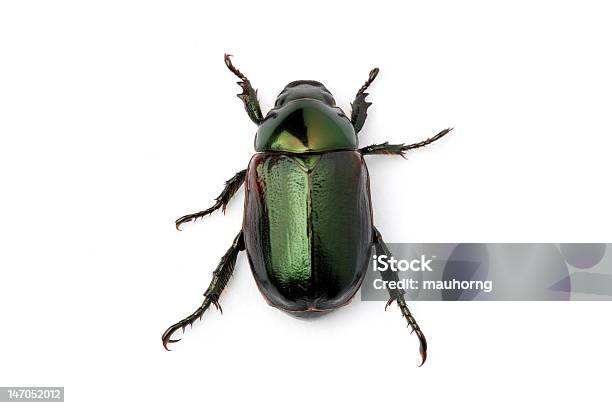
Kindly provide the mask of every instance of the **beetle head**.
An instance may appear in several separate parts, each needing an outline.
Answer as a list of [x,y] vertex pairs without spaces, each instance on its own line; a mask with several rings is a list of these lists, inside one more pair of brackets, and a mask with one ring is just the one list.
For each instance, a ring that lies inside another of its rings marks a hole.
[[281,108],[289,102],[300,99],[314,99],[322,102],[329,106],[335,107],[336,103],[330,91],[320,82],[311,80],[301,80],[297,81],[294,81],[286,85],[282,92],[278,96],[275,103],[275,109]]

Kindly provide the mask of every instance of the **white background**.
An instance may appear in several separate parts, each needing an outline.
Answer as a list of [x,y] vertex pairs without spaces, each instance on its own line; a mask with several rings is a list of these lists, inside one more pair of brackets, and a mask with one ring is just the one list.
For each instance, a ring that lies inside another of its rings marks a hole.
[[213,310],[168,354],[159,341],[165,328],[195,309],[218,261],[241,226],[243,192],[239,193],[224,216],[216,214],[177,233],[172,220],[183,214],[208,207],[229,177],[245,167],[252,153],[254,128],[235,95],[240,90],[222,62],[223,52],[233,52],[236,65],[251,78],[266,112],[287,81],[312,78],[325,83],[345,110],[374,65],[382,70],[371,90],[372,107],[361,142],[417,142],[448,126],[456,127],[452,134],[431,147],[410,153],[407,161],[394,157],[369,157],[376,224],[389,242],[612,242],[610,176],[612,71],[610,9],[606,2],[482,1],[432,1],[394,5],[377,2],[310,1],[292,5],[287,2],[5,1],[0,5],[0,272],[0,386],[66,386],[66,406],[209,406],[419,406],[608,406],[611,350],[610,302],[418,303],[410,305],[429,340],[430,358],[423,368],[416,368],[418,346],[395,307],[383,313],[383,303],[358,301],[319,320],[299,321],[268,306],[257,290],[244,255],[239,258],[235,274],[221,300],[225,314]]

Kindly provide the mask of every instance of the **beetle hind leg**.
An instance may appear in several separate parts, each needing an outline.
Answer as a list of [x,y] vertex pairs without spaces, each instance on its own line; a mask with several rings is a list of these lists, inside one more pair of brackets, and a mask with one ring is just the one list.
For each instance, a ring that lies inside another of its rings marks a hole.
[[165,349],[169,351],[168,344],[180,341],[180,339],[171,339],[171,336],[180,329],[184,332],[187,325],[191,326],[196,320],[200,319],[212,303],[221,313],[223,312],[219,303],[219,298],[233,272],[237,258],[238,253],[245,249],[242,230],[234,240],[232,245],[220,260],[219,264],[213,273],[212,281],[204,294],[205,299],[201,305],[190,315],[169,327],[162,335],[162,343]]
[[[408,307],[404,298],[404,291],[401,289],[388,289],[389,291],[390,298],[385,307],[385,309],[395,301],[396,301],[404,318],[405,318],[408,323],[408,327],[413,328],[411,333],[416,333],[420,344],[420,353],[422,360],[420,367],[425,363],[427,356],[427,341],[418,324],[412,315]],[[377,255],[385,255],[391,258],[391,254],[380,233],[375,227],[374,230],[374,242],[375,250]],[[380,273],[384,281],[398,281],[398,273],[389,269]]]

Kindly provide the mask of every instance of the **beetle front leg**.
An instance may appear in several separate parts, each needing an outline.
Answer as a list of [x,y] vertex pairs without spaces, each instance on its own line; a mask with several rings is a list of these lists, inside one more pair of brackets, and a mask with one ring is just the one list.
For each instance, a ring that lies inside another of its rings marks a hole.
[[210,214],[221,208],[224,212],[227,205],[233,196],[244,182],[246,174],[246,170],[242,170],[225,183],[225,187],[219,196],[214,200],[216,201],[214,205],[207,209],[199,212],[182,216],[175,221],[176,230],[180,230],[180,225],[186,222],[192,221]]
[[355,133],[359,133],[365,123],[367,115],[367,111],[371,103],[366,101],[366,99],[369,94],[365,92],[375,79],[379,72],[379,68],[375,68],[370,71],[368,79],[358,91],[353,102],[351,104],[351,122],[354,128]]
[[430,138],[420,142],[408,145],[404,144],[390,144],[387,142],[384,143],[371,145],[360,149],[360,151],[363,155],[384,154],[397,154],[404,157],[405,152],[409,150],[423,147],[432,143],[438,140],[450,132],[454,128],[447,128]]
[[[407,321],[412,330],[418,337],[420,345],[420,353],[422,360],[420,367],[425,363],[427,356],[427,342],[425,337],[416,321],[412,315],[408,307],[404,298],[404,291],[401,289],[388,289],[390,298],[385,307],[385,309],[395,301],[397,302],[402,314]],[[382,238],[380,232],[374,227],[374,242],[375,250],[377,255],[385,255],[390,258],[392,255]],[[380,273],[384,281],[399,281],[397,271],[389,270]]]
[[165,349],[171,351],[167,348],[168,343],[176,343],[181,339],[173,340],[170,338],[177,330],[182,329],[183,334],[187,325],[192,325],[196,320],[201,318],[204,313],[212,303],[222,313],[221,307],[219,303],[219,297],[227,284],[233,272],[235,265],[238,253],[245,249],[242,230],[234,240],[232,245],[221,259],[219,264],[213,273],[212,281],[204,294],[205,298],[201,306],[195,310],[192,314],[171,326],[166,330],[162,336],[162,342]]
[[242,87],[242,93],[236,95],[243,101],[243,103],[248,115],[253,122],[258,125],[263,121],[263,117],[257,96],[257,91],[252,86],[248,78],[237,69],[232,63],[230,54],[224,54],[224,61],[229,70],[237,76],[241,81],[236,83]]

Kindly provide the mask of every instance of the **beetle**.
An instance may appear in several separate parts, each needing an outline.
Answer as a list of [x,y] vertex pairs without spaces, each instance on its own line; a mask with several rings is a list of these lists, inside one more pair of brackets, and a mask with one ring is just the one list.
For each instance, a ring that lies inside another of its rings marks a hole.
[[[234,66],[230,54],[224,54],[224,61],[228,69],[241,80],[237,83],[241,88],[240,98],[249,117],[258,127],[255,138],[255,153],[246,169],[239,172],[226,182],[225,187],[211,208],[181,217],[174,222],[178,231],[183,223],[194,221],[225,207],[238,189],[245,184],[244,216],[242,228],[214,271],[211,283],[205,292],[203,303],[192,314],[169,327],[162,336],[162,345],[168,350],[168,344],[180,341],[171,338],[174,333],[199,319],[212,304],[222,313],[219,299],[232,274],[239,252],[246,250],[249,263],[259,290],[270,305],[296,316],[312,316],[331,311],[347,304],[353,297],[362,283],[372,251],[379,255],[392,256],[373,222],[369,175],[364,156],[385,154],[403,156],[407,151],[425,146],[443,137],[453,129],[448,128],[430,138],[415,144],[374,144],[359,149],[357,135],[364,125],[370,104],[366,91],[378,75],[378,67],[370,71],[368,79],[358,91],[352,104],[350,119],[337,105],[330,91],[320,81],[302,80],[289,83],[278,96],[272,109],[264,117],[255,91],[247,77]],[[394,300],[420,342],[421,366],[427,358],[426,338],[408,308],[402,290],[392,289],[385,310]],[[396,272],[389,271],[382,273],[385,280],[397,279]]]

